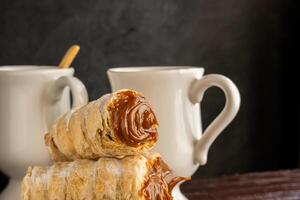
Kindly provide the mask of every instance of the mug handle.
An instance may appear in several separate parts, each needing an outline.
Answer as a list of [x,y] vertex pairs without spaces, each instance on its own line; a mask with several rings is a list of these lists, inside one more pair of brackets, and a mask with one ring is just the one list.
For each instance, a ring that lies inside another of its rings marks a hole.
[[192,84],[189,91],[189,97],[190,101],[194,104],[201,102],[204,94],[207,89],[213,86],[219,87],[224,93],[226,98],[226,102],[224,107],[222,111],[205,130],[202,136],[196,143],[194,149],[194,158],[195,162],[201,165],[205,165],[207,161],[207,156],[209,149],[211,145],[217,137],[234,118],[239,110],[240,104],[240,95],[238,90],[235,84],[228,78],[222,75],[214,74],[204,76],[200,79],[195,80]]
[[52,102],[56,102],[57,101],[61,98],[63,91],[66,86],[69,86],[70,89],[72,94],[73,103],[72,108],[80,106],[82,106],[88,103],[88,94],[86,89],[83,83],[78,79],[75,77],[63,76],[53,81],[55,82],[51,83],[47,90],[47,95]]

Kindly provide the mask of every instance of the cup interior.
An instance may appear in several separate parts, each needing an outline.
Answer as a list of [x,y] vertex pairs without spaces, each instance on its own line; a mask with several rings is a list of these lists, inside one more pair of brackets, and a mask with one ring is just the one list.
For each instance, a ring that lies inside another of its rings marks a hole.
[[59,68],[56,66],[43,66],[25,65],[13,65],[9,66],[0,66],[0,74],[17,74],[36,73],[46,73],[51,72],[53,73],[65,71],[73,71],[73,68],[63,69]]
[[142,72],[159,72],[184,71],[190,71],[205,70],[201,67],[187,66],[136,66],[132,67],[121,67],[111,68],[107,71],[110,72],[121,72],[125,73]]

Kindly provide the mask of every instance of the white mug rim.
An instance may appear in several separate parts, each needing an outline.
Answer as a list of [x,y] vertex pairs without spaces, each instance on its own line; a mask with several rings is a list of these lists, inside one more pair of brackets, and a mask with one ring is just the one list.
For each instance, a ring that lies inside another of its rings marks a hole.
[[181,72],[179,73],[186,72],[193,72],[197,71],[204,72],[204,68],[203,67],[189,66],[132,66],[128,67],[117,67],[109,68],[107,71],[110,73],[145,73],[149,72],[154,73],[160,73]]
[[74,71],[74,68],[60,68],[57,66],[51,66],[33,65],[2,65],[4,66],[0,66],[0,74],[4,74],[8,75],[13,74],[25,74],[40,73],[59,72]]

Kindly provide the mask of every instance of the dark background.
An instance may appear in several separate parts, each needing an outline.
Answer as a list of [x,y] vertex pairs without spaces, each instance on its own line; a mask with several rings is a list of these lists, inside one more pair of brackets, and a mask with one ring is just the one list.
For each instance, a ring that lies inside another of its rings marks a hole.
[[[61,57],[71,44],[80,44],[81,51],[74,63],[76,74],[87,86],[91,101],[110,91],[106,72],[107,68],[120,66],[157,65],[192,65],[205,67],[207,73],[219,73],[230,77],[239,87],[242,99],[241,109],[237,117],[212,146],[210,151],[207,165],[199,169],[195,176],[213,176],[254,171],[274,170],[298,167],[299,155],[299,110],[296,83],[297,78],[290,62],[297,55],[293,55],[297,43],[292,24],[298,22],[291,11],[293,7],[289,1],[279,0],[229,0],[225,1],[211,0],[180,0],[129,0],[111,1],[97,0],[88,1],[78,0],[47,0],[43,1],[27,0],[0,0],[0,65],[34,64],[39,65],[57,65]],[[204,128],[220,112],[224,104],[223,93],[217,89],[212,89],[207,92],[202,106]],[[7,178],[0,175],[0,185],[7,183]]]

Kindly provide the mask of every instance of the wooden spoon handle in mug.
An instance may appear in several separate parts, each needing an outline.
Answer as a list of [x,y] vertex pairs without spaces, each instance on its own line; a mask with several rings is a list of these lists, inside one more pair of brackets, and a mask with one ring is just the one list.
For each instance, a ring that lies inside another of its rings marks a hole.
[[79,51],[80,49],[81,48],[77,45],[74,45],[70,47],[62,59],[58,66],[60,67],[58,68],[66,69],[64,68],[69,68]]

